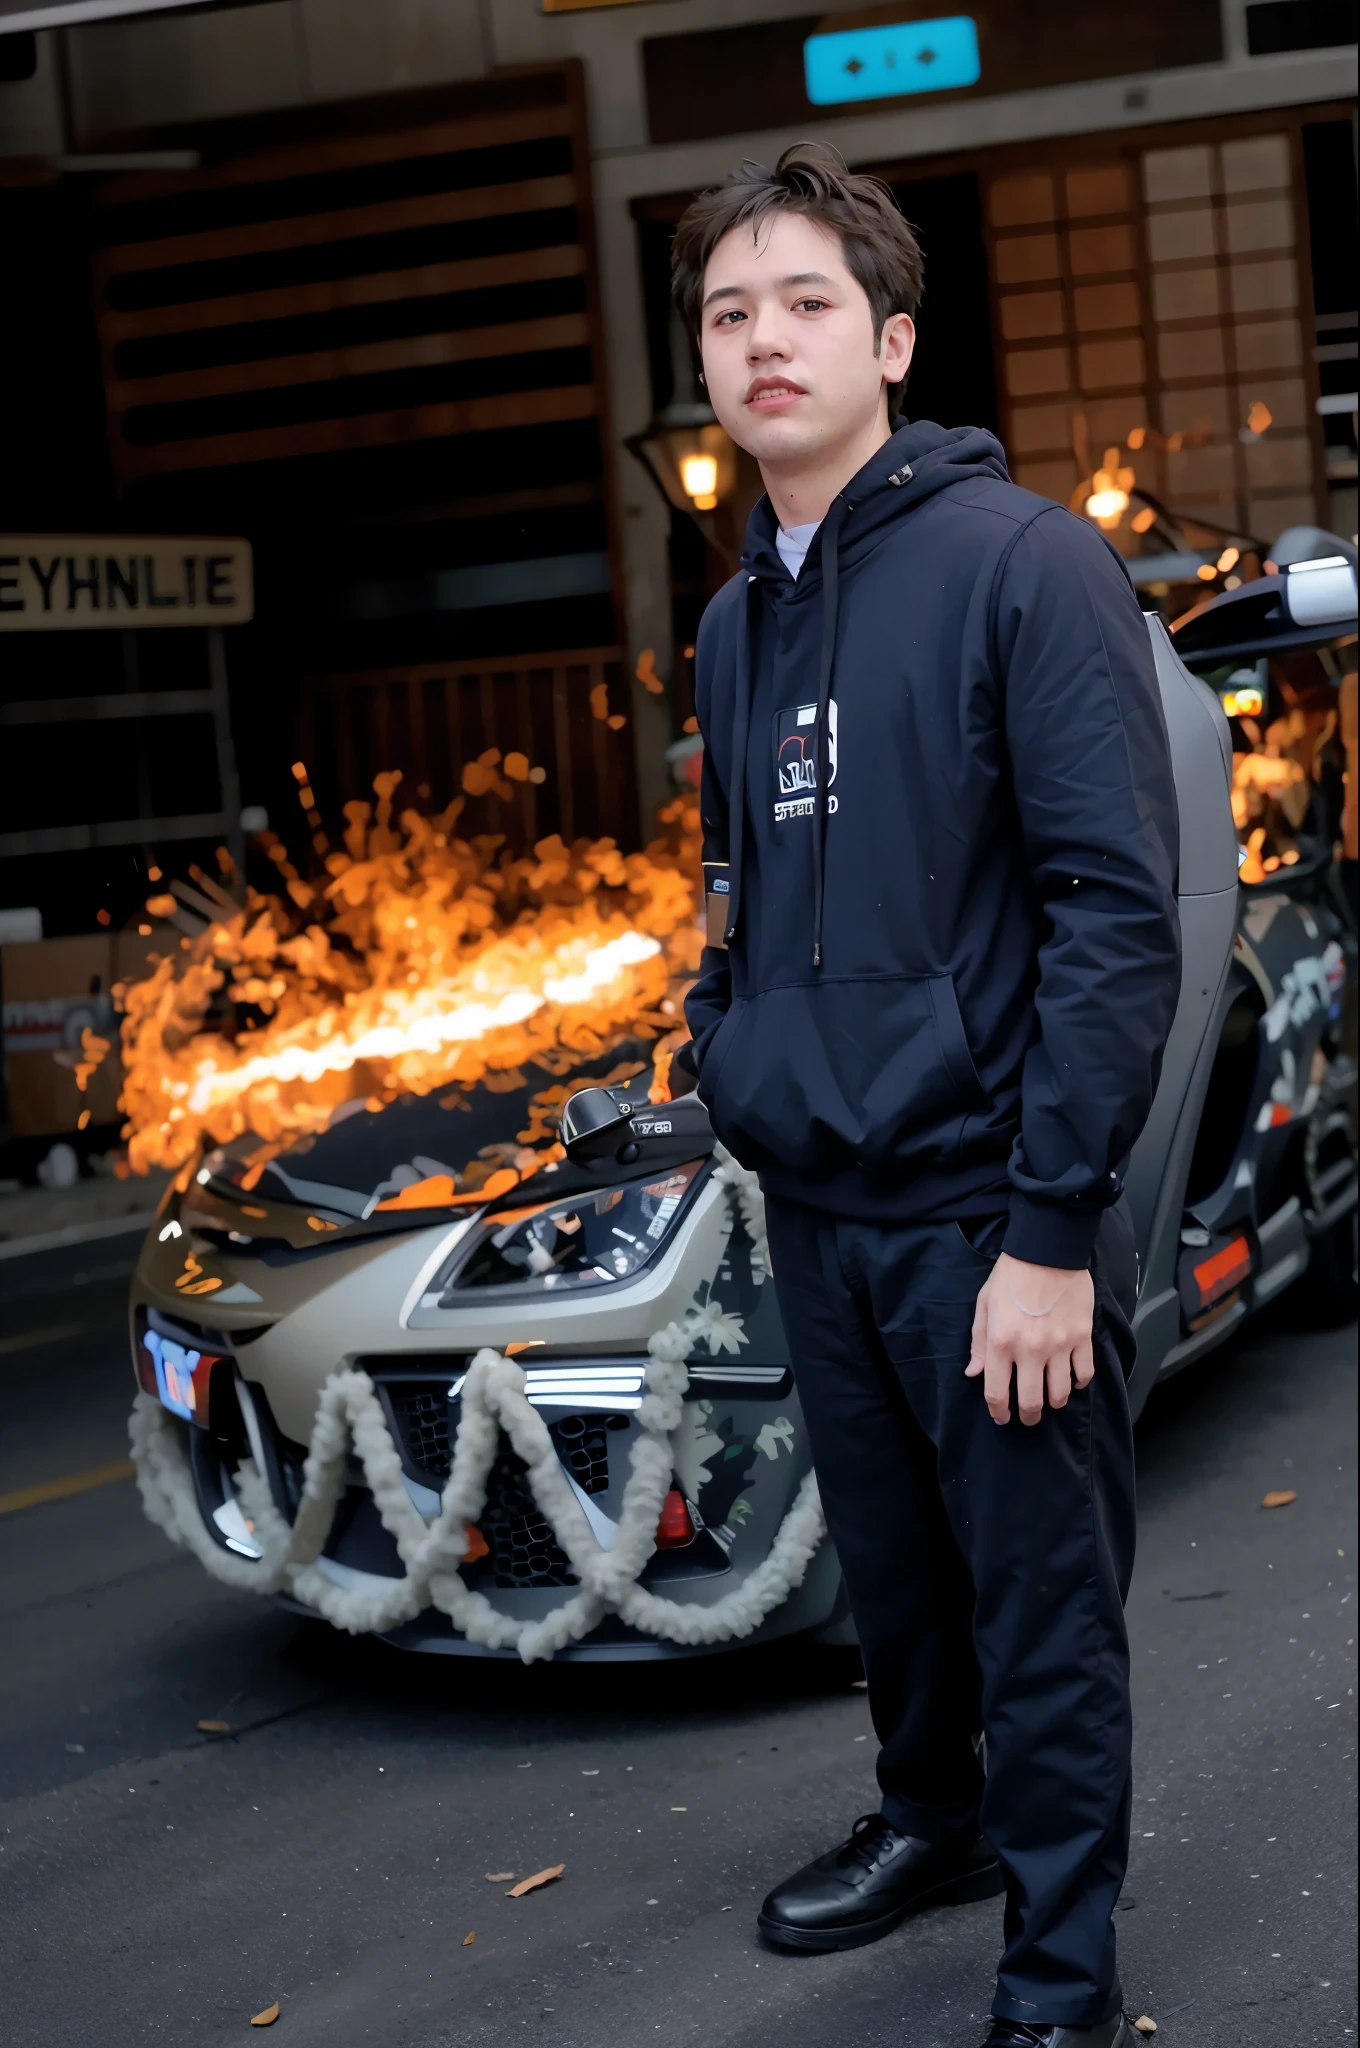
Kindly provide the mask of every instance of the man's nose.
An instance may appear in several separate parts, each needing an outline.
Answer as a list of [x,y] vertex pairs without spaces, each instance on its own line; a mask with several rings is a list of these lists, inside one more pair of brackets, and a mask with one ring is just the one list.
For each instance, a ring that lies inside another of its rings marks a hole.
[[777,315],[767,314],[756,311],[748,325],[746,351],[748,362],[764,362],[772,358],[787,359],[790,353],[784,321]]

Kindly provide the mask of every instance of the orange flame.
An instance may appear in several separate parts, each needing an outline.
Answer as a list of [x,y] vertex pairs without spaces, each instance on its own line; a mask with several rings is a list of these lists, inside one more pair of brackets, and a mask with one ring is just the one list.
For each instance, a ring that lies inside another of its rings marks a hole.
[[[347,803],[345,849],[327,854],[324,881],[303,882],[276,841],[267,845],[288,897],[249,892],[246,904],[157,961],[147,979],[118,988],[129,1168],[180,1168],[203,1148],[250,1132],[276,1147],[325,1127],[340,1104],[477,1084],[514,1089],[528,1060],[562,1076],[628,1037],[657,1038],[675,1031],[681,993],[700,960],[697,806],[683,796],[660,813],[663,836],[642,852],[625,856],[613,841],[542,839],[527,856],[511,856],[492,835],[465,841],[453,831],[463,799],[432,819],[409,810],[392,823],[396,773],[376,777],[377,804]],[[525,1139],[552,1139],[538,1115]]]

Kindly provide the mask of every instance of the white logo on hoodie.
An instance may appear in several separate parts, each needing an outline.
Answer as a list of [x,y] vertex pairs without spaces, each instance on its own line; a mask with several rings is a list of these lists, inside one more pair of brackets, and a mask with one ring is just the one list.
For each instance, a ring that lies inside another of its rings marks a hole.
[[[814,815],[817,784],[816,703],[785,707],[776,713],[774,740],[776,779],[778,796],[774,806],[775,822]],[[838,707],[834,697],[829,702],[827,746],[828,766],[828,792],[836,780],[838,751]],[[838,807],[836,795],[828,794],[827,813],[834,813]]]

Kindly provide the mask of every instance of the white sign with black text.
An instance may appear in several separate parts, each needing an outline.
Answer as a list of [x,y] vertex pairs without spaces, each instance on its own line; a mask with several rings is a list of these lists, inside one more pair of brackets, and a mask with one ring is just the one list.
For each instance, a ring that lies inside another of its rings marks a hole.
[[240,538],[0,534],[0,632],[107,630],[240,625],[253,616],[253,568],[250,542]]

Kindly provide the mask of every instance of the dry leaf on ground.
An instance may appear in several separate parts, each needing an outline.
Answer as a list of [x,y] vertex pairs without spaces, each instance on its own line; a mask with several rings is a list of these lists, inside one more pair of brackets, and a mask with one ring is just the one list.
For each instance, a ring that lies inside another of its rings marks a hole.
[[559,1864],[544,1869],[526,1878],[512,1888],[505,1896],[517,1898],[535,1889],[545,1885],[559,1878],[565,1870],[565,1864]]
[[224,1735],[231,1732],[230,1724],[223,1719],[203,1718],[196,1721],[196,1727],[199,1732],[210,1734]]
[[1293,1503],[1298,1497],[1296,1491],[1292,1490],[1269,1491],[1264,1497],[1261,1504],[1265,1508],[1277,1508]]
[[252,2017],[249,2023],[255,2027],[261,2027],[270,2026],[276,2022],[280,2015],[280,2005],[276,2001]]
[[475,1931],[470,1931],[463,1939],[461,1946],[469,1946],[473,1944],[476,1938]]
[[1147,2015],[1142,2015],[1133,2022],[1134,2029],[1148,2037],[1157,2031],[1157,2023]]
[[510,1883],[516,1874],[512,1871],[495,1873],[485,1873],[486,1880],[495,1883]]

